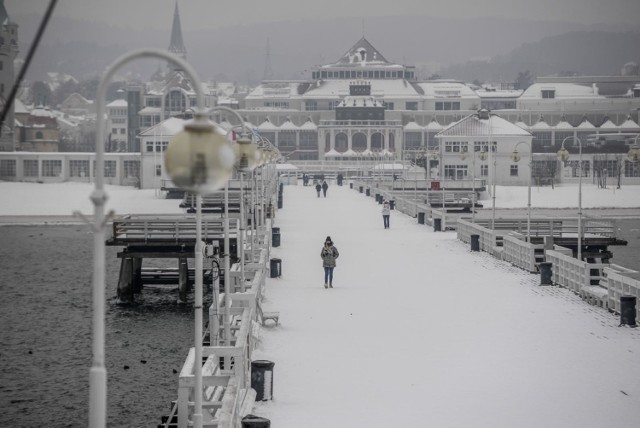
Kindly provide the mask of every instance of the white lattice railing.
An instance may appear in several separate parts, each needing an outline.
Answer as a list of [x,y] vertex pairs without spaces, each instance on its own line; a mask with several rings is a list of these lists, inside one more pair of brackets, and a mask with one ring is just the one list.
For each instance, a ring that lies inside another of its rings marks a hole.
[[636,297],[636,318],[640,320],[640,272],[622,267],[617,265],[612,265],[604,269],[603,276],[603,285],[607,288],[608,308],[617,313],[620,313],[620,297],[625,296],[632,296]]

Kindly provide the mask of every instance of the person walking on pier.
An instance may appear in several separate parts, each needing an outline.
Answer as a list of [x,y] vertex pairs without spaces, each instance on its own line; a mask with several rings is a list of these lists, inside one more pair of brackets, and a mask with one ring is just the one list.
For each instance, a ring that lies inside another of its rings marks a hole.
[[326,195],[328,187],[329,187],[327,182],[325,181],[323,181],[322,188],[324,196],[326,199]]
[[322,189],[322,185],[321,187],[320,183],[316,183],[315,188],[316,189],[318,198],[320,197],[320,193]]
[[383,203],[382,211],[381,211],[383,219],[384,228],[386,229],[390,228],[389,222],[390,216],[390,206],[389,201],[385,200]]
[[333,288],[332,284],[333,276],[333,271],[336,265],[336,260],[339,256],[339,253],[336,247],[334,246],[330,236],[327,236],[323,247],[320,254],[323,261],[324,275],[324,288]]

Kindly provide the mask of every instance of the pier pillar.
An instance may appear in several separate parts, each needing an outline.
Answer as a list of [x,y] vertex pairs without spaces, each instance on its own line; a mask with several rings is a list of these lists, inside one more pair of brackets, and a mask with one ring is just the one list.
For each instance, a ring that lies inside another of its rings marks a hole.
[[118,282],[117,293],[118,302],[122,304],[126,304],[131,303],[134,301],[133,295],[134,291],[133,286],[133,258],[121,258],[121,264],[120,273]]
[[187,299],[188,285],[188,268],[187,259],[181,258],[179,261],[178,272],[179,270],[179,303],[186,303]]
[[132,271],[133,279],[132,281],[133,293],[141,293],[143,288],[142,279],[142,258],[132,258]]

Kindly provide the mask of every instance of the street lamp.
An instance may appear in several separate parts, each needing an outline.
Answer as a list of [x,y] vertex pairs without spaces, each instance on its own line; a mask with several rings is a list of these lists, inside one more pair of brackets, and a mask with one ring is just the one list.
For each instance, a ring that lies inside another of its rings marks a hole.
[[632,161],[637,162],[640,158],[640,146],[638,146],[638,139],[640,136],[640,134],[637,134],[634,140],[634,144],[631,146],[629,151],[627,154],[628,159]]
[[558,152],[558,158],[562,161],[567,161],[569,158],[569,153],[564,146],[565,142],[569,139],[573,139],[578,142],[579,148],[579,160],[578,164],[579,178],[578,212],[578,229],[577,256],[578,260],[582,260],[582,188],[582,147],[581,140],[577,137],[569,136],[564,138],[561,145],[561,148]]
[[517,143],[511,156],[511,157],[514,162],[518,162],[521,158],[520,154],[518,153],[517,149],[520,144],[524,144],[529,146],[529,171],[528,188],[527,211],[527,242],[531,243],[531,201],[532,161],[532,151],[531,144],[523,141]]
[[[89,424],[91,428],[104,428],[106,424],[106,374],[104,350],[105,338],[105,303],[104,299],[105,279],[105,216],[104,211],[107,195],[104,189],[104,175],[105,103],[108,84],[117,71],[125,64],[134,59],[143,58],[159,58],[178,65],[188,76],[194,84],[198,109],[197,117],[170,144],[172,156],[169,156],[169,147],[165,159],[167,169],[171,169],[176,181],[181,185],[199,192],[221,186],[231,174],[234,158],[233,152],[221,135],[216,136],[212,127],[204,118],[204,97],[199,79],[191,66],[184,60],[166,51],[158,49],[140,49],[123,55],[114,61],[106,70],[98,86],[97,95],[96,173],[95,188],[90,198],[94,206],[94,269],[92,281],[93,315],[93,359],[90,371]],[[202,332],[202,258],[201,225],[197,222],[201,217],[201,197],[197,196],[197,220],[195,249],[196,267],[196,288],[201,291],[195,295],[196,320],[195,333],[196,363],[201,360]],[[202,426],[202,363],[195,364],[196,376],[196,408],[194,416],[194,425]],[[200,323],[196,322],[200,311]],[[190,164],[191,168],[185,168],[186,163]]]

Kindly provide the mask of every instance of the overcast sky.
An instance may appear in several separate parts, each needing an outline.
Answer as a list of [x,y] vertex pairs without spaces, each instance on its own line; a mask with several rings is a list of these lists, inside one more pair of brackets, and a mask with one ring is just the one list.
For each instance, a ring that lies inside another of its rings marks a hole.
[[[391,15],[415,15],[454,17],[496,16],[526,19],[565,21],[569,22],[614,24],[621,23],[637,25],[640,18],[640,0],[394,0],[323,0],[319,1],[299,0],[178,0],[183,28],[188,26],[190,30],[246,23],[317,19],[336,17],[361,17],[365,19],[365,28],[367,17]],[[147,28],[166,28],[167,17],[172,15],[174,0],[59,0],[56,9],[57,15],[89,21],[100,21],[116,26]],[[50,0],[5,0],[5,6],[10,16],[31,13],[43,14]]]

